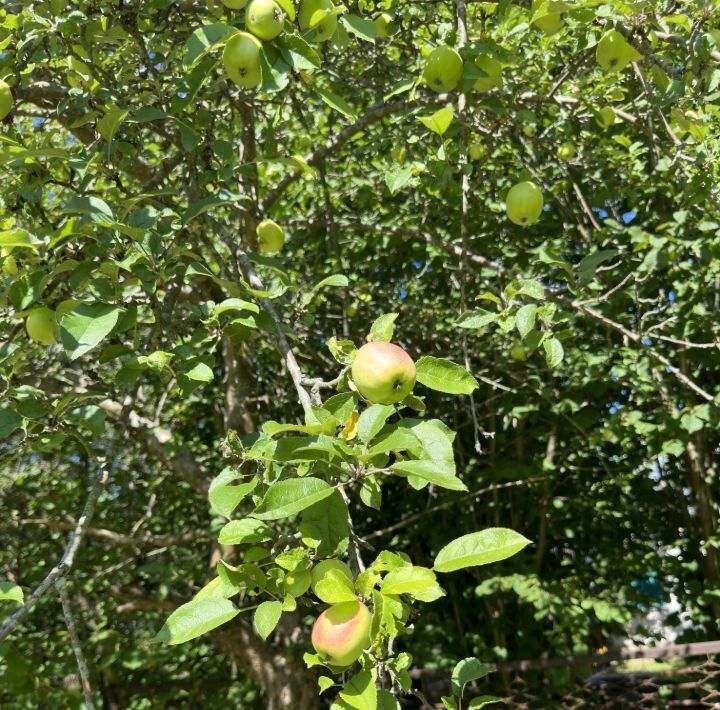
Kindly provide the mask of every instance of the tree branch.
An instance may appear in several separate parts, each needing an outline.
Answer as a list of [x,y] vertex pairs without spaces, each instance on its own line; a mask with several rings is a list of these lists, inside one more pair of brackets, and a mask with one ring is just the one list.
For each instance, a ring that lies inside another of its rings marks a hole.
[[72,567],[78,550],[90,523],[99,497],[107,482],[109,474],[106,461],[104,461],[100,472],[92,483],[85,505],[76,525],[70,536],[61,560],[51,570],[21,608],[14,613],[0,628],[0,641],[3,641],[31,610],[57,579],[66,574]]

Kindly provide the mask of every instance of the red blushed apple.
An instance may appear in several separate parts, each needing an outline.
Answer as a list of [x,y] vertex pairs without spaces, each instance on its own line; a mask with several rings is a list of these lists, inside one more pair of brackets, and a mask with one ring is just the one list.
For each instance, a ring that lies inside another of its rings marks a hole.
[[369,645],[370,638],[371,614],[365,605],[358,601],[351,601],[336,604],[327,609],[317,618],[313,627],[311,639],[315,650],[335,665],[346,666],[355,662],[360,656],[365,647]]
[[359,392],[370,402],[389,405],[401,401],[412,392],[416,378],[416,370],[414,362],[402,348],[391,343],[376,341],[365,344],[357,351],[352,367],[352,377]]

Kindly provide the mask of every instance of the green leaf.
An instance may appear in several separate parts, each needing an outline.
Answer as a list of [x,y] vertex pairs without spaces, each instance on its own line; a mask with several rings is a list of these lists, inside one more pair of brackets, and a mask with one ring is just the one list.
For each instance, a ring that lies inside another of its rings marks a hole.
[[373,21],[350,14],[341,16],[341,21],[347,31],[361,39],[374,43],[376,35],[376,28]]
[[478,386],[477,380],[461,366],[449,360],[430,356],[423,356],[416,362],[417,376],[417,381],[429,388],[438,391],[451,394],[471,394]]
[[66,212],[86,214],[93,216],[96,221],[99,219],[103,220],[108,219],[114,222],[114,216],[112,211],[105,201],[100,198],[93,196],[75,196],[66,204],[64,208]]
[[361,441],[366,443],[372,440],[384,426],[386,421],[395,411],[394,406],[388,405],[374,404],[366,409],[359,417],[357,431],[358,437]]
[[453,119],[453,110],[448,107],[439,110],[430,116],[426,116],[418,117],[418,120],[430,130],[441,136],[445,133],[451,124]]
[[11,582],[0,582],[0,601],[13,601],[21,604],[24,603],[24,594],[22,588],[18,585]]
[[562,362],[564,355],[564,350],[559,340],[553,337],[550,337],[543,341],[543,345],[546,357],[546,361],[549,367],[554,368],[558,366]]
[[545,300],[545,290],[541,283],[534,280],[520,280],[514,282],[506,288],[507,295],[511,298],[516,295],[525,295],[536,299],[537,300]]
[[183,64],[186,68],[190,67],[200,59],[216,44],[235,32],[235,28],[223,23],[216,23],[203,26],[193,32],[186,42],[186,51],[183,60]]
[[9,408],[0,409],[0,439],[5,439],[10,436],[11,433],[22,427],[23,419],[17,412]]
[[477,658],[471,657],[462,660],[457,663],[453,670],[451,678],[451,682],[453,693],[461,698],[466,684],[484,677],[494,670],[493,666],[481,663]]
[[362,501],[365,505],[374,509],[380,510],[382,498],[382,492],[379,484],[375,476],[370,474],[363,478],[361,488],[359,494]]
[[377,710],[377,691],[371,671],[361,671],[346,682],[343,688],[339,693],[339,697],[352,708],[359,710]]
[[62,318],[60,322],[60,338],[64,348],[70,360],[75,360],[96,347],[110,334],[115,326],[122,311],[119,307],[102,303],[80,304]]
[[111,143],[120,124],[128,115],[128,110],[120,109],[116,107],[111,107],[106,114],[97,124],[97,131],[107,143]]
[[405,594],[422,601],[432,601],[445,594],[439,586],[434,572],[428,568],[416,566],[406,566],[390,572],[385,577],[381,586],[381,592],[385,595],[396,595]]
[[327,690],[335,685],[335,683],[333,679],[327,676],[321,676],[318,678],[319,694],[321,694]]
[[251,518],[245,518],[238,520],[233,520],[227,523],[221,530],[218,537],[219,544],[228,544],[259,543],[272,539],[273,535],[273,531],[265,523],[260,520]]
[[25,247],[30,248],[36,251],[42,246],[42,242],[34,238],[27,230],[21,229],[12,229],[0,231],[0,247],[12,248],[19,247]]
[[388,172],[385,175],[385,182],[391,194],[394,195],[411,183],[415,181],[413,165],[407,165]]
[[267,639],[272,632],[276,628],[282,613],[282,602],[278,601],[266,601],[261,603],[255,611],[254,616],[254,626],[258,633],[263,639]]
[[353,342],[349,340],[337,340],[335,336],[333,336],[327,341],[327,345],[332,355],[336,361],[344,365],[349,365],[353,362],[357,349]]
[[454,473],[443,468],[436,462],[425,460],[409,460],[394,463],[389,468],[394,472],[406,476],[414,476],[434,484],[450,490],[467,491],[467,487]]
[[396,697],[389,691],[381,689],[377,690],[377,710],[401,710],[400,704]]
[[484,565],[505,559],[515,554],[531,542],[515,531],[504,528],[490,528],[482,531],[468,534],[454,540],[440,550],[435,560],[434,569],[440,572],[450,572],[472,566]]
[[535,324],[537,311],[537,306],[534,304],[528,304],[519,309],[516,314],[516,322],[515,324],[520,335],[523,339],[532,330]]
[[257,484],[258,480],[255,476],[250,481],[236,485],[228,485],[232,482],[241,478],[242,474],[232,468],[228,467],[221,472],[211,483],[209,488],[208,495],[209,501],[212,507],[216,512],[225,517],[229,517],[243,498],[254,489]]
[[375,341],[390,342],[394,332],[394,323],[398,316],[398,313],[388,313],[381,316],[374,321],[371,327],[369,335],[369,341]]
[[324,480],[310,477],[286,479],[273,484],[267,492],[257,508],[252,515],[261,520],[272,520],[285,518],[297,513],[332,495],[334,491]]
[[357,598],[352,581],[341,571],[337,569],[330,569],[325,572],[322,578],[315,583],[314,590],[316,596],[324,602],[330,604],[356,600]]
[[321,557],[326,557],[335,553],[344,551],[347,547],[349,536],[348,511],[347,505],[338,491],[332,491],[331,495],[304,510],[301,517],[301,522],[299,527],[303,543],[309,547],[315,548],[317,554]]
[[187,602],[172,613],[160,630],[152,640],[172,645],[183,643],[199,636],[225,623],[233,618],[239,613],[239,609],[231,602],[222,598],[206,597]]
[[480,309],[478,311],[464,317],[456,323],[459,328],[473,329],[480,329],[497,320],[498,314],[486,310]]
[[323,101],[325,103],[344,116],[352,120],[357,120],[357,113],[345,100],[333,93],[319,87],[315,87],[315,90]]
[[599,265],[619,254],[617,249],[597,251],[587,255],[579,262],[575,268],[578,278],[581,283],[588,283],[594,276]]

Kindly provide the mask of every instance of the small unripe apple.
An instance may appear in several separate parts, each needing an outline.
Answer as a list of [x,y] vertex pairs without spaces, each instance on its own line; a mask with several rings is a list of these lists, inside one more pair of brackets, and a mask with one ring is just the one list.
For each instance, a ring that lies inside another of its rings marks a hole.
[[596,60],[602,69],[608,72],[613,72],[620,71],[626,67],[634,61],[638,61],[642,57],[634,47],[627,42],[621,33],[613,29],[604,34],[598,43],[596,50]]
[[25,325],[27,333],[31,340],[44,345],[51,345],[56,342],[55,331],[55,315],[54,311],[46,307],[41,307],[31,310],[27,316]]
[[393,17],[388,13],[381,13],[374,21],[376,34],[376,38],[380,39],[384,39],[389,36],[388,27],[393,23]]
[[257,225],[256,232],[258,239],[258,243],[261,253],[268,254],[273,254],[278,252],[282,247],[284,243],[284,233],[282,227],[272,220],[268,219],[262,221]]
[[269,41],[275,38],[282,32],[284,27],[285,13],[274,0],[250,0],[246,13],[246,27],[253,34],[263,40]]
[[473,160],[478,160],[485,155],[485,146],[480,140],[475,140],[468,145],[468,151],[469,157]]
[[537,129],[535,124],[528,124],[522,127],[523,133],[528,137],[533,137],[537,134]]
[[572,160],[576,156],[575,149],[573,144],[569,142],[564,142],[558,150],[558,156],[561,160],[568,161]]
[[428,86],[439,93],[449,92],[455,89],[462,75],[463,69],[463,62],[461,56],[454,48],[447,46],[441,46],[434,49],[427,57],[423,75],[423,79]]
[[376,403],[389,405],[401,401],[412,392],[416,378],[416,368],[414,362],[403,349],[392,343],[376,341],[365,344],[357,351],[352,367],[353,380],[360,394],[372,403]]
[[494,88],[498,88],[503,85],[502,68],[502,64],[497,60],[487,55],[480,55],[474,59],[474,64],[488,76],[480,77],[474,82],[474,89],[483,92],[492,90]]
[[311,639],[316,652],[327,658],[333,665],[346,666],[352,664],[360,657],[365,647],[369,645],[370,639],[371,615],[366,606],[357,600],[333,605],[322,613],[316,620],[313,627]]
[[262,44],[256,37],[246,32],[239,32],[231,37],[225,47],[223,54],[223,62],[230,78],[233,82],[244,88],[252,88],[258,86],[262,81],[260,54]]
[[509,219],[514,223],[521,226],[527,226],[536,222],[539,218],[542,212],[544,203],[542,193],[538,187],[532,182],[528,181],[523,181],[513,186],[508,193],[506,200],[506,209]]
[[13,106],[14,100],[10,87],[6,82],[0,79],[0,120],[3,120],[10,112]]
[[525,361],[526,357],[525,349],[520,345],[515,345],[510,349],[510,354],[513,360],[518,361]]
[[311,582],[313,591],[316,592],[316,585],[330,570],[334,570],[338,571],[347,577],[352,583],[353,579],[352,572],[348,566],[340,560],[336,559],[328,559],[322,561],[312,568],[311,573]]
[[247,0],[221,0],[223,5],[230,9],[239,10],[244,8],[246,4]]
[[330,39],[337,29],[337,15],[333,12],[335,7],[331,0],[301,0],[298,16],[298,19],[301,30],[306,31],[310,30],[312,33],[309,38],[313,42],[322,42]]
[[599,110],[596,115],[596,121],[600,127],[605,128],[609,127],[615,123],[616,117],[614,110],[611,107],[607,106]]

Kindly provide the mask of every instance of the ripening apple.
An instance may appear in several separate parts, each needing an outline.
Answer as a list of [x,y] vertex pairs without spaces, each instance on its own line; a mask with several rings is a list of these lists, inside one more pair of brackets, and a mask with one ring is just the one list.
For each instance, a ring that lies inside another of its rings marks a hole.
[[412,392],[416,378],[416,368],[412,358],[400,347],[389,342],[374,341],[364,345],[357,351],[352,367],[353,380],[360,394],[372,403],[389,405],[401,401]]
[[337,28],[337,15],[334,13],[335,7],[331,0],[301,0],[298,16],[300,27],[304,31],[311,30],[312,33],[309,38],[311,42],[323,42],[331,38]]
[[268,41],[275,39],[283,30],[284,26],[285,14],[279,5],[273,0],[250,0],[246,13],[246,27],[253,34],[263,40]]
[[256,232],[258,239],[258,243],[261,253],[268,254],[273,254],[278,252],[282,247],[284,243],[284,233],[282,227],[272,220],[267,219],[260,222],[256,228]]
[[539,218],[542,212],[544,203],[542,193],[538,187],[532,182],[528,181],[523,181],[513,186],[508,193],[506,200],[506,209],[509,219],[514,223],[521,226],[527,226],[536,222]]
[[256,37],[246,32],[239,32],[230,38],[225,47],[223,54],[223,62],[230,78],[233,82],[244,88],[252,88],[261,84],[262,80],[260,57],[261,43]]
[[572,160],[576,156],[575,149],[573,144],[569,142],[564,142],[559,148],[558,152],[558,156],[561,160],[568,161]]
[[[547,14],[532,23],[547,35],[552,35],[559,31],[562,27],[564,23],[562,12],[567,9],[566,4],[560,0],[550,0]],[[534,14],[545,0],[533,0],[530,11]]]
[[488,76],[480,77],[474,82],[474,89],[483,92],[492,90],[494,88],[498,88],[503,85],[502,68],[502,64],[497,60],[487,55],[483,54],[476,57],[474,61],[475,65],[484,72]]
[[641,59],[641,56],[634,47],[627,42],[621,33],[613,29],[604,34],[598,43],[596,50],[596,60],[602,69],[609,72],[615,72],[620,71],[633,62]]
[[612,126],[615,122],[616,118],[616,115],[612,107],[606,106],[599,110],[596,115],[596,121],[600,127],[605,128]]
[[389,35],[388,27],[393,23],[393,17],[388,13],[381,13],[374,21],[375,30],[377,39],[386,39]]
[[46,307],[39,307],[30,311],[27,316],[25,324],[27,333],[31,340],[44,345],[51,345],[56,342],[55,331],[55,315],[54,311]]
[[14,100],[10,87],[6,82],[0,79],[0,120],[3,120],[10,112],[13,106]]
[[240,10],[244,8],[246,4],[247,0],[221,0],[223,4],[229,9]]
[[348,578],[352,583],[353,579],[352,572],[348,566],[340,560],[336,559],[328,559],[322,561],[312,568],[311,573],[311,582],[313,591],[316,593],[316,584],[331,570],[335,570],[340,572]]
[[316,619],[312,631],[311,640],[316,651],[335,665],[344,666],[351,665],[360,657],[365,647],[369,645],[370,639],[371,615],[366,606],[357,600],[335,604],[326,610]]
[[423,74],[423,79],[428,86],[439,93],[444,93],[454,90],[459,82],[463,71],[463,61],[460,55],[454,48],[444,45],[433,49],[427,58]]

